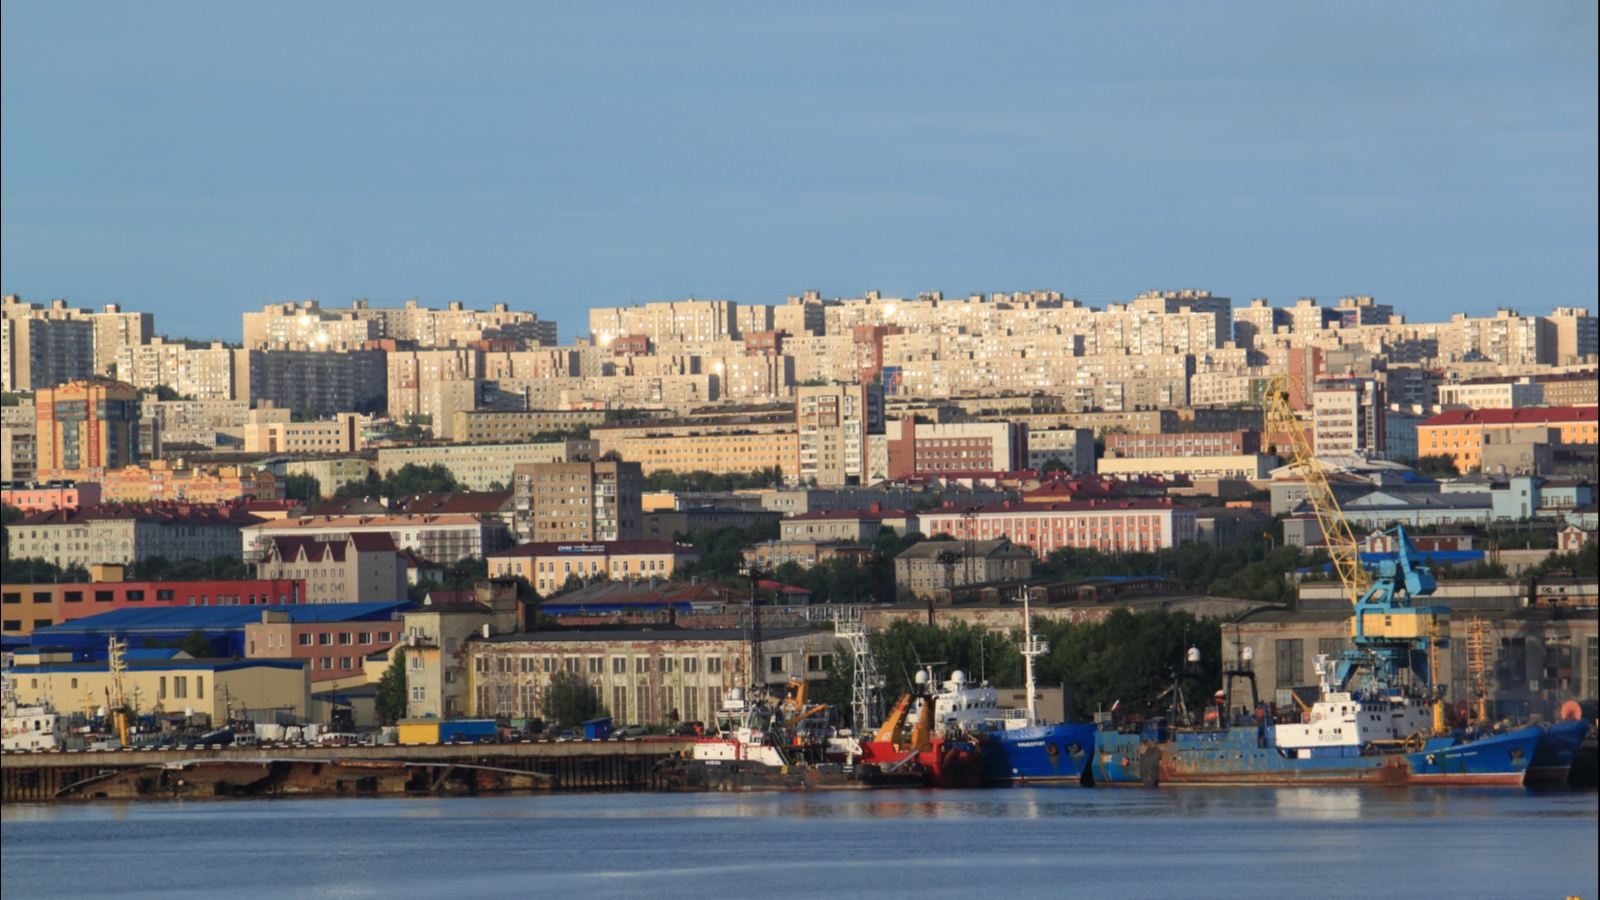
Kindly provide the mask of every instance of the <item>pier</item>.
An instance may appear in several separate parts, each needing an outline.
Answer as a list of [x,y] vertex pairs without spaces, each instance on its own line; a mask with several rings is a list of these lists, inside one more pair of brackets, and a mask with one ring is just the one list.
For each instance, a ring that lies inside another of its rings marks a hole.
[[549,743],[402,745],[331,747],[308,745],[8,753],[0,755],[0,802],[273,795],[370,795],[421,792],[470,792],[509,790],[660,790],[666,785],[657,772],[658,762],[691,746],[689,740],[659,739]]

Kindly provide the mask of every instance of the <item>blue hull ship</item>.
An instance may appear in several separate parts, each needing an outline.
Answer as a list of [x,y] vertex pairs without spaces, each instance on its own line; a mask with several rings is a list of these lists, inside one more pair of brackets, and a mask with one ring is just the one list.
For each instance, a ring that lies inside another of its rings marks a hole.
[[985,733],[979,738],[983,764],[982,779],[985,783],[1079,783],[1094,750],[1096,730],[1091,724],[1058,724],[1054,725],[1037,725]]
[[1306,755],[1272,744],[1273,727],[1179,733],[1164,741],[1143,740],[1141,735],[1099,731],[1089,773],[1097,784],[1191,785],[1212,784],[1328,785],[1339,784],[1408,785],[1484,785],[1517,786],[1523,784],[1537,746],[1545,736],[1544,728],[1532,726],[1470,740],[1452,736],[1429,738],[1416,750],[1391,752],[1371,751]]
[[1528,771],[1527,782],[1531,784],[1566,784],[1573,761],[1589,729],[1585,721],[1562,721],[1544,727],[1544,732],[1535,750]]

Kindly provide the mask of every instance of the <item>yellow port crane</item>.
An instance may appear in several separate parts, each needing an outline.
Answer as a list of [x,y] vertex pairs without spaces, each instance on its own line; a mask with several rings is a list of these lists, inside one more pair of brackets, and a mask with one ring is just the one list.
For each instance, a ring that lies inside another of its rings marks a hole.
[[1290,402],[1291,395],[1300,385],[1294,376],[1279,374],[1269,379],[1263,396],[1264,424],[1277,455],[1298,471],[1306,486],[1307,498],[1314,510],[1335,569],[1353,605],[1359,602],[1372,585],[1371,574],[1361,565],[1359,544],[1334,495],[1326,471]]

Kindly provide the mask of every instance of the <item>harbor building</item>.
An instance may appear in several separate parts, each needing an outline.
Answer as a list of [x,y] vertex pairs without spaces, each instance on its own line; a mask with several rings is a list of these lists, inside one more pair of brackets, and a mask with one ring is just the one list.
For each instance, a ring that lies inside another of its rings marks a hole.
[[155,609],[177,607],[292,605],[304,602],[305,586],[303,580],[266,578],[230,581],[123,581],[125,569],[122,565],[95,565],[90,567],[91,582],[38,584],[4,584],[0,589],[0,611],[3,615],[3,632],[6,637],[27,637],[33,630],[121,609]]
[[947,534],[962,540],[994,541],[1002,537],[1035,551],[1041,557],[1059,547],[1095,548],[1104,552],[1149,551],[1173,547],[1196,537],[1195,509],[1164,499],[1099,499],[1052,502],[1007,502],[969,506],[947,506],[925,512],[919,518],[923,531],[930,536]]
[[[307,716],[310,702],[310,673],[304,661],[219,658],[194,658],[174,649],[168,658],[135,658],[126,660],[121,678],[122,691],[139,713],[193,711],[207,715],[214,724],[228,721],[230,712],[249,710],[281,710],[293,716]],[[114,678],[107,660],[73,660],[72,654],[48,649],[16,651],[12,675],[20,704],[46,704],[57,710],[81,710],[86,705],[102,705],[113,689]]]
[[700,560],[701,552],[692,546],[657,540],[627,540],[623,541],[529,542],[494,554],[487,558],[489,574],[497,578],[524,578],[542,595],[560,590],[570,578],[622,581],[653,578],[668,579],[680,567]]

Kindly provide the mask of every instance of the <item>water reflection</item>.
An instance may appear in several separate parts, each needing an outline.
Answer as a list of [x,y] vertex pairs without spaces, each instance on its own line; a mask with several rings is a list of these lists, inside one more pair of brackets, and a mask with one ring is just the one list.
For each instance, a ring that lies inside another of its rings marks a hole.
[[1321,820],[1351,820],[1360,818],[1362,807],[1361,788],[1292,788],[1278,789],[1276,793],[1276,803],[1279,814],[1286,818],[1305,818]]

